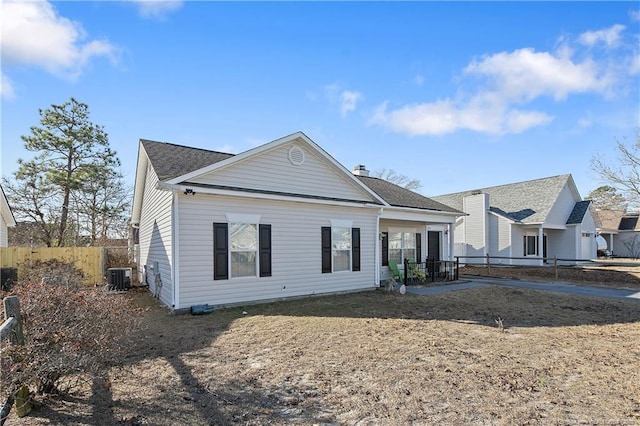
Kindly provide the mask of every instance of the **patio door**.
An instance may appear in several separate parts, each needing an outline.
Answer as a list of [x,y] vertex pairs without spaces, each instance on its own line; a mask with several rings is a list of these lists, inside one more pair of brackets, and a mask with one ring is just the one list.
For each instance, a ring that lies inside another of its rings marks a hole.
[[439,262],[441,258],[441,232],[437,231],[428,231],[427,240],[427,249],[428,247],[427,256],[430,259],[434,259]]

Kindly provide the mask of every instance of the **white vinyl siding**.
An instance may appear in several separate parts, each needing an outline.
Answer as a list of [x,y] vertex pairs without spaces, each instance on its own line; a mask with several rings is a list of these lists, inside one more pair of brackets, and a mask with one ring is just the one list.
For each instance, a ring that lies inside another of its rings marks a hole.
[[560,192],[556,200],[550,210],[546,218],[544,225],[546,227],[555,227],[564,228],[569,217],[574,208],[576,202],[580,201],[579,199],[575,198],[567,183]]
[[[489,253],[491,256],[504,257],[511,257],[511,221],[503,217],[493,214],[489,214]],[[495,259],[490,262],[501,264],[508,264],[513,263],[508,259]]]
[[[465,225],[464,230],[465,234],[464,237],[466,244],[466,256],[486,256],[488,248],[488,219],[489,197],[486,193],[465,197],[463,201],[464,211],[468,216],[464,217]],[[469,259],[469,263],[475,263],[482,262],[482,259]]]
[[[375,209],[326,206],[326,205],[263,200],[258,201],[245,198],[204,195],[186,196],[179,194],[179,254],[180,274],[179,293],[180,308],[187,308],[195,304],[225,305],[246,302],[371,288],[375,288],[375,246],[377,212]],[[260,215],[260,223],[271,225],[272,277],[242,277],[226,280],[213,280],[213,235],[212,222],[227,222],[225,215],[230,212],[242,212],[246,214]],[[361,271],[335,274],[321,274],[321,227],[330,225],[332,219],[352,220],[352,227],[361,229]]]
[[0,247],[8,247],[8,228],[6,223],[1,214],[0,216]]
[[162,302],[171,307],[174,303],[173,296],[172,267],[172,246],[171,241],[172,235],[171,228],[172,224],[171,213],[173,196],[171,191],[164,191],[157,189],[157,177],[152,167],[148,167],[140,222],[139,237],[140,256],[139,265],[139,270],[146,266],[146,280],[152,293],[156,294],[158,290],[155,277],[158,271],[153,270],[156,261],[159,270],[161,283],[159,298]]
[[364,191],[349,175],[330,170],[332,166],[302,145],[299,145],[305,152],[303,165],[296,166],[289,161],[288,149],[294,144],[286,144],[272,150],[250,158],[226,168],[218,170],[191,180],[192,182],[247,189],[273,191],[278,193],[297,194],[354,200],[373,201],[372,196]]

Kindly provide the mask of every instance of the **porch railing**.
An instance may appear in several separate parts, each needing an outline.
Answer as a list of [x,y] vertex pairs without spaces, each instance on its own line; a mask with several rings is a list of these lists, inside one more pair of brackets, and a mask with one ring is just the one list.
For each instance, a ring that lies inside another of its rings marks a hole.
[[423,262],[415,262],[408,259],[404,259],[403,282],[406,285],[417,285],[437,282],[458,280],[459,263],[457,259],[453,261],[438,260],[434,258],[428,258]]

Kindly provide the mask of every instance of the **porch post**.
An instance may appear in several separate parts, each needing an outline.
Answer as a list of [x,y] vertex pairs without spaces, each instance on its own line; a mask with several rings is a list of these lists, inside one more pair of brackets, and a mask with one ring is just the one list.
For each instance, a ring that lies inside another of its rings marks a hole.
[[540,225],[538,231],[538,239],[537,243],[538,247],[537,246],[538,252],[538,256],[540,259],[539,263],[542,267],[544,263],[543,258],[544,255],[543,250],[543,229],[542,225]]
[[448,248],[449,254],[448,259],[449,261],[453,260],[454,252],[454,227],[451,223],[447,225],[448,227],[448,233],[449,241]]
[[609,250],[610,255],[614,256],[613,255],[613,233],[610,233],[609,235],[610,243],[608,248]]
[[376,288],[380,286],[381,271],[380,272],[381,266],[381,250],[380,227],[380,217],[382,213],[383,209],[379,208],[376,220],[375,248],[375,262],[374,260],[375,270],[374,276],[375,284]]

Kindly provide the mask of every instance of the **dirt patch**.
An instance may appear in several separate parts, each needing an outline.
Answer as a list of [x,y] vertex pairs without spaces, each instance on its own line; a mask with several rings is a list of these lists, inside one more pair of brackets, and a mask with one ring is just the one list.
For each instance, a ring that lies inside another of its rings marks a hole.
[[482,266],[466,266],[460,268],[460,275],[483,276],[540,281],[559,281],[615,288],[640,289],[640,266],[606,265],[571,266],[559,266],[556,279],[556,269],[552,266],[533,267],[515,266],[493,266],[489,268]]
[[[430,424],[638,424],[640,420],[640,378],[637,367],[640,356],[640,304],[636,302],[608,301],[492,286],[431,296],[402,295],[380,291],[347,295],[321,297],[217,311],[206,316],[172,316],[147,293],[129,292],[145,310],[147,328],[139,333],[136,345],[111,371],[108,383],[87,383],[74,394],[63,399],[50,400],[22,420],[11,415],[8,425],[72,424],[76,425],[275,424],[357,424],[361,425]],[[126,313],[119,325],[126,333]],[[501,317],[504,331],[495,322]]]

